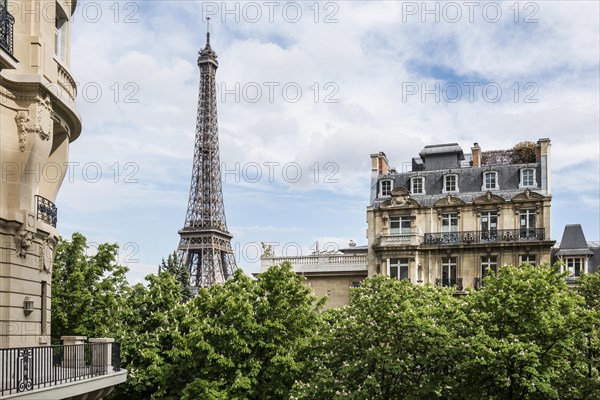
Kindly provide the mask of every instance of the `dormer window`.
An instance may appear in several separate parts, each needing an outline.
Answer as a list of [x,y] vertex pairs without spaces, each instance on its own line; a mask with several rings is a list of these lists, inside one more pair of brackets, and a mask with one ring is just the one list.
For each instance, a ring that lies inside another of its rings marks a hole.
[[519,187],[521,188],[530,187],[537,187],[536,177],[535,170],[532,168],[523,168],[525,169],[521,169],[520,174],[520,183]]
[[458,175],[454,174],[448,174],[444,176],[443,191],[443,193],[452,192],[457,192],[459,191],[458,184]]
[[425,194],[425,188],[424,184],[425,178],[423,177],[412,177],[410,181],[411,194],[415,195],[416,194],[418,195]]
[[497,190],[499,189],[498,184],[498,173],[495,171],[488,171],[483,173],[483,182],[482,191],[485,190]]
[[380,181],[380,196],[390,196],[393,189],[393,181],[391,180],[382,180],[384,181]]

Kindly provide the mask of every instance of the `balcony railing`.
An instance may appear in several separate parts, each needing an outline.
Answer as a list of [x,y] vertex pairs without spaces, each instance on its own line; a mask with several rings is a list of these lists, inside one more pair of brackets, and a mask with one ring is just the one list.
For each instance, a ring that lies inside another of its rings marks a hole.
[[64,345],[37,347],[5,349],[0,349],[0,396],[56,386],[109,374],[120,371],[120,343],[86,343],[77,345]]
[[42,221],[56,228],[57,222],[57,208],[54,203],[47,199],[41,196],[35,195],[36,201],[37,219]]
[[469,231],[455,232],[433,233],[425,233],[423,245],[449,245],[458,244],[481,243],[510,242],[535,241],[540,241],[545,239],[545,228],[529,228],[527,229],[497,230],[493,231]]
[[457,290],[463,290],[463,279],[461,278],[446,278],[448,279],[437,278],[435,282],[436,286],[452,287],[456,287]]
[[380,236],[378,241],[378,245],[381,246],[410,245],[418,245],[420,240],[419,239],[419,235],[416,233],[400,233],[396,234],[388,234]]
[[4,4],[0,3],[0,47],[10,54],[13,55],[13,26],[15,21],[13,17],[4,6]]

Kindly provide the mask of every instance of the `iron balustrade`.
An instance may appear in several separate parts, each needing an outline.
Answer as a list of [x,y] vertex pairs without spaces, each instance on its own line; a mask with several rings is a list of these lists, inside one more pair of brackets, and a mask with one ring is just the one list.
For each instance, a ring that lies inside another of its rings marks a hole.
[[457,290],[463,290],[463,279],[461,278],[448,278],[444,279],[440,278],[437,278],[435,282],[436,286],[452,287],[456,287]]
[[0,3],[0,47],[10,54],[13,55],[13,27],[15,22],[14,18],[8,11],[5,7],[3,3]]
[[57,222],[57,208],[54,203],[47,199],[41,196],[37,195],[35,196],[36,200],[37,219],[42,221],[56,228]]
[[545,240],[545,228],[529,228],[525,229],[496,230],[490,231],[465,231],[457,232],[425,233],[423,245],[449,245],[458,244],[481,243],[509,242],[530,241],[538,241]]
[[57,345],[37,347],[4,349],[0,349],[0,396],[56,386],[71,382],[84,380],[120,371],[120,343],[86,343],[75,345]]

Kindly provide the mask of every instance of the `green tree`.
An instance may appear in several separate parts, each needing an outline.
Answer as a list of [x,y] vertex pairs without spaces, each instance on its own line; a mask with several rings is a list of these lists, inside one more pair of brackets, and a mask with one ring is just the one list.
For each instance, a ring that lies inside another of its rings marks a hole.
[[238,269],[225,284],[200,290],[197,296],[185,305],[185,311],[177,339],[170,354],[173,360],[172,365],[165,365],[161,388],[154,398],[177,399],[286,399],[291,388],[303,369],[299,355],[307,345],[320,319],[319,310],[322,304],[316,303],[308,288],[302,284],[302,279],[295,274],[289,264],[273,267],[253,280]]
[[566,285],[562,275],[554,268],[547,266],[533,266],[524,264],[519,267],[501,267],[496,275],[490,274],[485,278],[483,288],[467,297],[467,314],[471,329],[462,337],[461,352],[457,357],[457,389],[454,398],[474,399],[545,399],[573,398],[565,394],[577,392],[578,382],[564,378],[572,372],[570,360],[578,351],[583,335],[589,328],[589,315],[583,307],[583,299]]
[[117,264],[118,248],[116,244],[105,243],[98,245],[95,255],[88,255],[89,248],[85,237],[79,233],[74,233],[70,241],[59,238],[52,276],[52,315],[51,322],[52,338],[57,339],[64,335],[82,335],[90,337],[99,337],[110,336],[122,329],[120,315],[125,305],[124,299],[127,293],[128,287],[126,276],[127,268]]
[[190,277],[189,273],[187,269],[181,262],[178,257],[175,251],[168,255],[166,262],[163,258],[159,267],[159,272],[167,272],[174,276],[179,283],[181,287],[181,291],[182,301],[185,302],[192,298],[192,293],[190,283]]
[[149,275],[145,278],[146,285],[139,283],[133,286],[127,297],[127,306],[121,315],[124,329],[118,333],[117,337],[121,344],[121,355],[122,365],[128,370],[128,378],[126,383],[117,387],[113,398],[122,399],[149,399],[159,388],[159,382],[163,367],[171,362],[169,355],[180,327],[180,321],[185,317],[185,310],[181,302],[181,286],[174,276],[167,272],[161,272],[157,275]]
[[303,381],[296,383],[293,399],[366,399],[373,400],[434,398],[444,396],[450,387],[448,377],[452,377],[454,349],[458,334],[466,322],[460,300],[452,296],[451,289],[437,287],[413,285],[408,280],[395,280],[380,275],[364,281],[361,287],[352,289],[349,307],[329,311],[307,358],[312,361]]

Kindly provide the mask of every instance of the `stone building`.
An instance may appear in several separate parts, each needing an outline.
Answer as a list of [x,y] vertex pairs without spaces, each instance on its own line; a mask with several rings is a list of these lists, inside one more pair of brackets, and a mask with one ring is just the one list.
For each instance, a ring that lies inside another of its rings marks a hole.
[[108,393],[115,384],[125,380],[125,371],[119,371],[118,360],[112,359],[119,345],[112,345],[112,339],[99,338],[86,343],[82,337],[64,337],[64,343],[76,346],[50,346],[50,319],[53,259],[58,236],[56,198],[67,171],[69,145],[80,135],[82,124],[75,102],[77,87],[69,68],[71,19],[76,6],[76,0],[46,1],[34,0],[0,1],[0,305],[0,398],[4,399],[18,393],[20,399],[99,398]]
[[587,241],[582,228],[580,224],[570,224],[565,226],[563,234],[560,242],[556,244],[552,250],[553,263],[560,263],[563,272],[567,272],[567,282],[575,284],[578,278],[587,273],[594,273],[598,272],[598,266],[600,266],[600,242],[596,241]]
[[317,251],[309,255],[292,257],[280,256],[275,256],[272,251],[272,247],[267,246],[261,258],[261,265],[260,272],[266,271],[270,266],[277,265],[287,262],[291,263],[296,273],[305,277],[305,284],[312,288],[316,298],[328,297],[326,307],[339,307],[349,304],[350,289],[359,285],[361,281],[367,277],[367,246],[356,246],[355,242],[351,241],[347,248],[343,248],[336,251]]
[[428,283],[455,287],[459,290],[478,287],[489,268],[493,271],[503,265],[518,265],[523,262],[534,264],[551,262],[550,217],[551,193],[550,164],[550,139],[540,139],[534,147],[524,147],[521,152],[511,150],[483,152],[476,142],[471,149],[471,154],[466,155],[457,143],[426,146],[412,162],[410,171],[397,171],[391,168],[384,153],[372,154],[371,187],[370,205],[367,209],[368,234],[368,275],[383,274],[402,279],[406,278],[418,283]]

